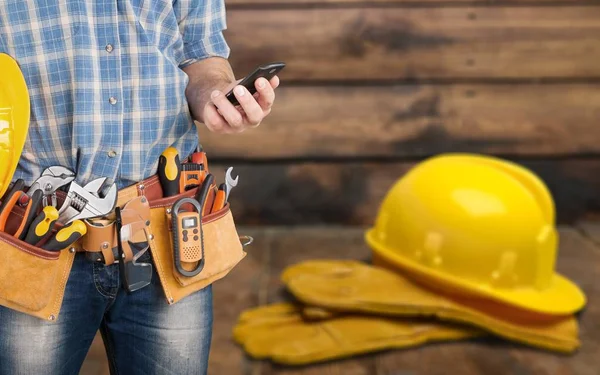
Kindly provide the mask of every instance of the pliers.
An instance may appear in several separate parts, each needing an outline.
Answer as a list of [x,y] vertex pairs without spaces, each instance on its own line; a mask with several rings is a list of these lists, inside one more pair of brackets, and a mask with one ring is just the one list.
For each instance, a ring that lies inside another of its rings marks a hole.
[[[13,185],[0,206],[0,231],[6,232],[6,224],[13,209],[17,204],[24,209],[23,219],[13,236],[23,240],[26,238],[29,227],[36,217],[41,206],[43,207],[51,205],[56,207],[56,191],[63,186],[68,184],[75,179],[75,174],[67,168],[60,166],[54,166],[45,169],[41,176],[34,182],[26,193],[24,179],[18,179]],[[48,197],[52,198],[50,203]]]
[[33,192],[31,196],[27,195],[24,191],[24,182],[22,179],[18,179],[13,185],[0,207],[0,231],[6,232],[6,224],[13,209],[17,204],[24,208],[23,218],[16,231],[13,235],[21,240],[24,239],[27,233],[26,230],[34,219],[37,214],[38,208],[42,202],[43,195],[43,191],[39,190]]

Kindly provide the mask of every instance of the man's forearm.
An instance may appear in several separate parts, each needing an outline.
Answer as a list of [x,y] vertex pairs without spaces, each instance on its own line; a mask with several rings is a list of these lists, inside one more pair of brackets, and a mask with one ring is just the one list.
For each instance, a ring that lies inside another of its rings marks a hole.
[[226,59],[218,57],[211,57],[189,65],[183,69],[189,77],[189,82],[186,91],[186,95],[193,116],[196,121],[203,122],[202,115],[202,110],[206,104],[210,99],[210,95],[213,90],[223,90],[229,86],[234,82],[235,77],[230,64]]

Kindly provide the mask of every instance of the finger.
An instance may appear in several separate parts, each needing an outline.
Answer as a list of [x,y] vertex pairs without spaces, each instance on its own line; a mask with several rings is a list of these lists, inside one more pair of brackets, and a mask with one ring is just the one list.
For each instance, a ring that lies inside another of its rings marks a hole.
[[209,103],[206,108],[204,113],[205,125],[212,131],[218,133],[223,133],[227,132],[230,127],[224,119],[219,113],[217,108]]
[[266,79],[260,77],[255,84],[258,92],[260,94],[258,98],[258,103],[264,111],[269,111],[274,103],[275,97],[275,91]]
[[278,76],[276,75],[277,76],[273,76],[270,81],[270,84],[273,89],[275,89],[279,86],[280,82],[280,80]]
[[245,113],[246,118],[251,126],[255,126],[259,124],[262,120],[264,116],[263,109],[256,100],[245,87],[241,86],[237,86],[234,90],[234,94],[239,102],[241,106],[241,110]]
[[229,102],[229,101],[221,91],[215,90],[211,95],[212,100],[215,105],[219,110],[222,116],[228,124],[230,126],[235,129],[243,128],[244,121],[243,117],[233,104]]

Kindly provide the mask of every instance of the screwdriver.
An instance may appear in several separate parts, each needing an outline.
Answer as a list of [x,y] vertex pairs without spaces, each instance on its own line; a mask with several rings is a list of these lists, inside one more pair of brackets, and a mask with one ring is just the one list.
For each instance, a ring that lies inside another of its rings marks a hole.
[[159,158],[158,170],[158,174],[164,197],[167,197],[177,195],[180,191],[180,184],[181,164],[177,150],[173,147],[168,147],[161,155]]
[[87,229],[83,221],[79,220],[74,220],[74,221],[66,225],[57,232],[47,243],[42,246],[43,249],[50,251],[59,251],[71,245],[81,237],[87,233]]
[[38,216],[34,220],[31,224],[25,238],[25,242],[34,245],[41,241],[51,230],[54,224],[59,216],[57,208],[53,206],[46,206]]

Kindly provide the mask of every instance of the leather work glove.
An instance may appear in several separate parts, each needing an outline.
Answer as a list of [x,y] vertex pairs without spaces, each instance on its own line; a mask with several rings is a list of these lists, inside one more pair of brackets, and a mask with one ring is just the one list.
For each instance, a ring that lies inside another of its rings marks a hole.
[[414,321],[389,317],[358,315],[344,315],[329,319],[308,321],[302,317],[302,306],[289,303],[279,303],[247,310],[241,314],[234,330],[234,339],[248,354],[257,359],[270,359],[274,362],[290,365],[301,365],[387,349],[413,347],[429,342],[451,341],[486,335],[482,331],[472,328],[426,320]]
[[[293,296],[306,306],[303,314],[305,318],[328,319],[335,320],[337,315],[350,313],[394,317],[403,317],[434,316],[447,322],[460,322],[486,331],[502,338],[544,349],[567,353],[573,352],[581,345],[578,336],[578,323],[574,315],[562,316],[552,316],[513,308],[494,301],[473,297],[443,295],[425,288],[414,283],[400,274],[356,261],[325,260],[305,261],[289,267],[281,275],[282,280]],[[351,322],[354,331],[366,332],[369,320],[365,317]],[[290,335],[286,341],[290,342]]]

